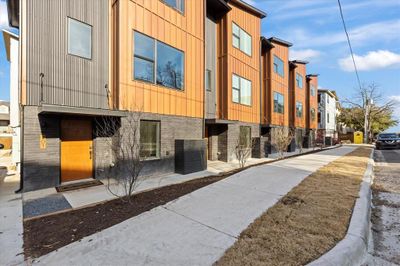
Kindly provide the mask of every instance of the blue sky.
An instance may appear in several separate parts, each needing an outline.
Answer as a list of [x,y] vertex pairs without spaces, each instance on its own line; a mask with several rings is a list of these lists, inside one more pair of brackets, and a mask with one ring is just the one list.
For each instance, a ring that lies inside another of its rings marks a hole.
[[[291,59],[301,59],[309,61],[308,73],[320,73],[320,87],[337,91],[340,98],[351,98],[354,94],[357,83],[344,33],[336,0],[245,0],[265,12],[269,15],[262,21],[262,34],[267,37],[275,36],[294,43],[291,49]],[[355,54],[361,80],[365,85],[374,82],[379,85],[385,97],[399,100],[396,114],[400,117],[400,0],[341,0],[346,21]],[[6,58],[3,39],[0,43],[0,99],[9,99],[8,83],[9,66]],[[0,0],[0,29],[8,28],[5,0]],[[400,131],[400,125],[395,130]]]

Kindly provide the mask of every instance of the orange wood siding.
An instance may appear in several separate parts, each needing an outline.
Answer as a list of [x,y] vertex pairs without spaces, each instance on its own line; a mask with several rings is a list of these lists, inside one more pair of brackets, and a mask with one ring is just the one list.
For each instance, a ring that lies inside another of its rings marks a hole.
[[[113,59],[117,64],[115,72],[114,83],[118,87],[113,90],[118,94],[118,107],[122,110],[141,110],[145,112],[192,117],[203,117],[204,101],[204,0],[185,1],[185,13],[183,14],[165,4],[159,0],[119,0],[117,5],[112,6],[119,10],[112,12],[113,16],[119,16],[115,20],[118,24],[118,41],[113,51],[118,55],[118,59]],[[133,60],[134,40],[133,35],[135,30],[154,38],[184,52],[185,67],[184,74],[184,90],[182,91],[168,88],[154,84],[133,80]]]
[[[292,71],[291,80],[292,84],[291,89],[292,87],[292,93],[291,98],[292,104],[290,108],[294,108],[291,110],[293,113],[293,122],[294,127],[299,128],[306,128],[306,92],[307,88],[306,77],[306,66],[307,65],[298,63],[296,68]],[[302,117],[297,117],[296,114],[296,102],[298,102],[302,103],[303,107],[303,113]],[[296,73],[300,74],[303,78],[303,88],[299,88],[297,85],[296,80]]]
[[[316,76],[311,76],[307,83],[307,95],[308,109],[307,111],[309,115],[309,118],[307,122],[307,127],[310,129],[317,129],[318,123],[317,119],[318,113],[318,77]],[[311,121],[311,117],[310,112],[311,108],[315,108],[315,119]],[[315,89],[315,96],[311,96],[310,89],[311,89],[311,85],[314,85]]]
[[[280,126],[289,126],[289,67],[288,63],[289,53],[289,47],[273,42],[274,47],[269,52],[267,56],[267,88],[267,101],[266,105],[267,109],[265,110],[268,124]],[[278,92],[284,96],[284,114],[274,112],[274,97],[273,99],[274,92]],[[274,72],[274,56],[278,57],[283,61],[284,65],[284,77]]]
[[[237,120],[244,122],[255,123],[260,123],[260,41],[261,19],[254,15],[247,12],[231,3],[232,10],[222,19],[218,26],[218,79],[217,88],[218,92],[217,107],[217,114],[220,119]],[[251,81],[252,85],[251,105],[249,106],[232,102],[232,73]],[[236,23],[239,27],[248,33],[252,39],[252,56],[246,54],[232,45],[232,22]]]

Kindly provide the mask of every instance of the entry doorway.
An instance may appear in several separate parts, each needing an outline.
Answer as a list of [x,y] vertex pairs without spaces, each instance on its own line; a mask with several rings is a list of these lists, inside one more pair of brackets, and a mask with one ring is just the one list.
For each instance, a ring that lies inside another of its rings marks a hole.
[[90,178],[93,178],[93,146],[92,125],[92,121],[87,119],[82,119],[66,118],[61,120],[60,128],[61,132],[61,182],[73,181]]

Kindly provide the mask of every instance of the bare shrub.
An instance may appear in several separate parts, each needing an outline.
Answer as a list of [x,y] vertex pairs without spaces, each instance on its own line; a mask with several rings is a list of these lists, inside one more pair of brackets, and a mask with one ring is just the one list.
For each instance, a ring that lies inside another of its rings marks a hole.
[[291,128],[281,126],[281,127],[274,128],[271,132],[271,144],[279,154],[279,157],[282,158],[284,157],[284,152],[285,152],[292,141],[294,137],[294,132]]
[[239,168],[244,168],[247,162],[248,158],[252,157],[251,156],[252,150],[254,147],[254,142],[250,140],[244,135],[240,135],[237,141],[235,148],[235,155],[239,163]]
[[103,170],[107,180],[107,189],[114,195],[132,204],[132,196],[138,183],[138,179],[143,166],[143,159],[140,153],[141,148],[140,141],[140,124],[141,112],[135,112],[124,118],[110,117],[106,117],[96,118],[95,123],[95,134],[100,137],[103,137],[106,143],[106,148],[112,151],[112,155],[111,164],[110,162],[107,168],[107,162]]

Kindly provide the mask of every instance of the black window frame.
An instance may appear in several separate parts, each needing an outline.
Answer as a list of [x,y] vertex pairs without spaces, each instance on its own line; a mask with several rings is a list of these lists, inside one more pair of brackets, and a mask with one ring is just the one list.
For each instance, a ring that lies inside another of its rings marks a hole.
[[[252,81],[236,74],[234,73],[232,73],[232,91],[234,90],[238,91],[238,102],[234,101],[233,94],[232,92],[232,102],[237,104],[241,104],[247,106],[252,106],[252,85]],[[248,81],[250,84],[250,102],[249,104],[245,103],[242,102],[242,96],[241,79]],[[238,77],[239,81],[239,88],[235,88],[233,84],[233,82],[234,76]]]
[[[237,49],[238,49],[245,54],[250,57],[252,57],[253,42],[253,38],[251,34],[250,34],[236,23],[233,20],[232,23],[232,46]],[[250,54],[245,51],[241,46],[242,42],[242,37],[241,39],[240,32],[242,31],[250,37]],[[239,41],[239,47],[236,47],[233,43],[233,37],[237,38]],[[234,25],[239,28],[239,37],[238,35],[234,33],[233,29],[233,25]]]
[[[284,114],[285,106],[284,95],[281,93],[274,91],[273,97],[274,101],[274,111],[275,113]],[[282,104],[280,104],[280,99],[282,100]],[[277,100],[276,98],[277,95]]]
[[[297,101],[296,104],[296,117],[298,118],[302,118],[303,116],[303,103]],[[299,111],[298,106],[301,106],[300,114],[299,116]]]
[[[301,89],[303,89],[304,83],[304,79],[302,75],[300,73],[296,72],[296,86]],[[301,86],[298,84],[300,84],[299,81],[300,79],[301,81]]]
[[[274,73],[275,73],[282,77],[285,77],[284,65],[284,61],[279,57],[276,55],[274,55]],[[279,68],[280,69],[278,64],[276,64],[276,60],[280,62],[282,67],[282,73],[279,72]],[[276,66],[276,71],[275,68],[275,64]]]
[[[144,119],[139,121],[140,122],[140,126],[139,130],[140,134],[139,138],[140,150],[139,152],[141,161],[142,160],[157,160],[161,158],[161,121],[157,120],[148,120]],[[142,123],[149,123],[157,123],[158,125],[158,141],[157,139],[158,144],[157,155],[155,156],[148,157],[142,156],[142,130]]]
[[[152,62],[150,58],[134,54],[136,49],[135,50],[136,44],[134,40],[133,44],[134,42],[133,49],[133,70],[132,72],[133,80],[149,83],[157,86],[161,86],[165,88],[172,89],[180,91],[184,91],[185,89],[185,52],[172,46],[164,42],[158,40],[150,36],[139,31],[133,30],[133,39],[135,39],[135,33],[137,33],[153,40],[154,50],[154,59]],[[163,84],[160,84],[157,79],[158,61],[158,51],[157,53],[158,44],[161,44],[167,46],[172,49],[182,54],[182,88],[178,88],[170,86],[167,86]],[[135,58],[149,62],[153,63],[153,80],[151,81],[144,79],[136,78],[135,75]]]
[[[68,16],[67,17],[67,54],[71,56],[73,56],[91,61],[93,60],[93,25],[90,24],[75,18]],[[79,22],[79,23],[90,27],[90,57],[88,57],[76,54],[70,52],[69,43],[70,43],[69,39],[70,35],[70,20],[72,21]]]

